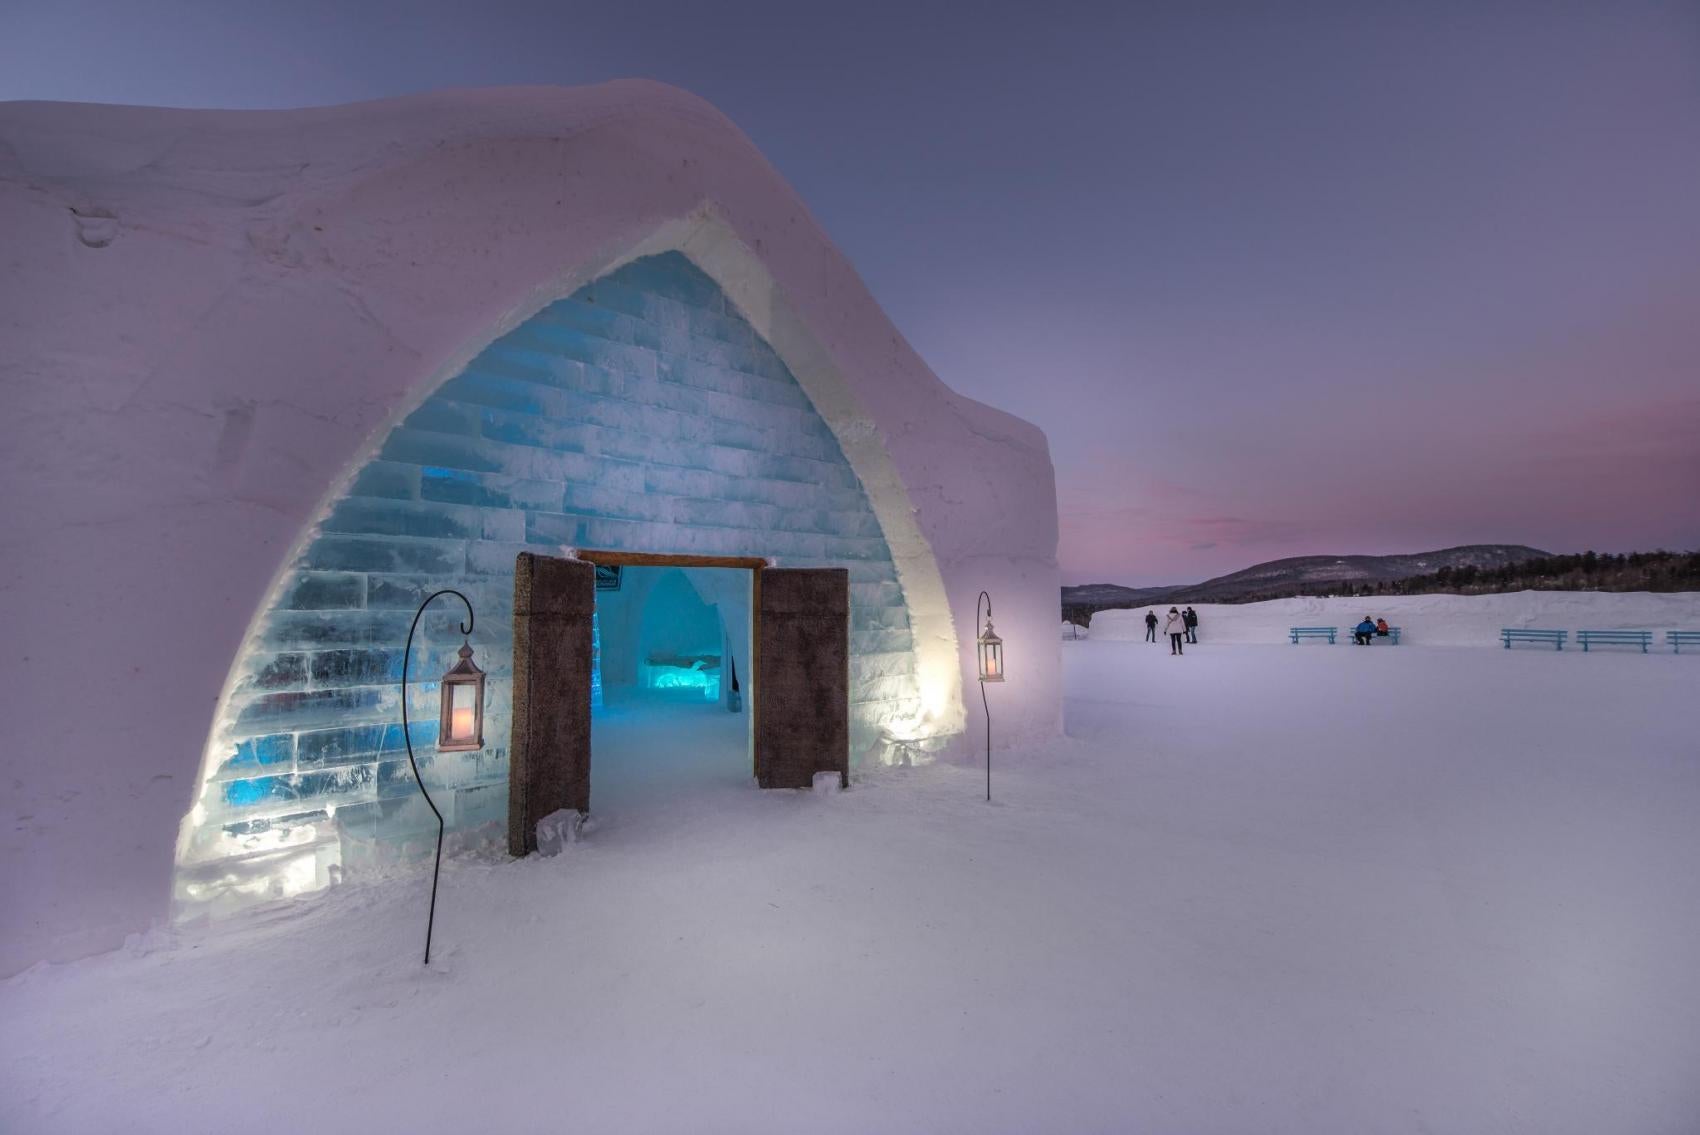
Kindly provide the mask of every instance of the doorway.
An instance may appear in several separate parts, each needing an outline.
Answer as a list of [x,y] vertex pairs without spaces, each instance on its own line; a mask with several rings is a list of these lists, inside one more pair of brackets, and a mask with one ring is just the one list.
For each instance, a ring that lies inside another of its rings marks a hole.
[[686,797],[749,787],[754,774],[750,716],[745,696],[751,675],[753,569],[645,564],[597,564],[593,637],[591,791],[599,813],[617,819]]
[[[616,800],[662,786],[675,793],[694,778],[753,777],[760,788],[808,788],[818,772],[832,772],[848,785],[848,572],[844,569],[781,569],[758,557],[721,557],[590,551],[570,560],[521,552],[516,563],[513,734],[510,750],[509,844],[515,856],[535,850],[537,821],[563,808],[589,813],[593,789],[603,782]],[[739,674],[739,709],[730,708],[733,666]],[[608,775],[593,778],[593,762],[606,758]],[[746,771],[735,772],[741,730]]]

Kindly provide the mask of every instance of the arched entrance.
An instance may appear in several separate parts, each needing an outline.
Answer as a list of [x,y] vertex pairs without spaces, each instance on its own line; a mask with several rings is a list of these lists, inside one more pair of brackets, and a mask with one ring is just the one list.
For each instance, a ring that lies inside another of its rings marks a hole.
[[[436,587],[453,586],[470,596],[480,615],[476,648],[490,678],[485,750],[435,753],[430,732],[432,682],[419,682],[411,692],[421,769],[455,832],[471,833],[509,823],[509,727],[514,709],[511,626],[517,554],[552,557],[580,547],[771,559],[789,568],[842,567],[847,574],[849,743],[852,753],[874,751],[888,725],[920,721],[925,702],[909,596],[870,494],[831,427],[781,358],[706,274],[677,252],[641,258],[546,308],[491,344],[398,423],[351,479],[254,623],[213,726],[198,797],[179,842],[176,899],[180,914],[311,890],[422,843],[435,826],[416,797],[399,724],[400,649],[413,608]],[[454,612],[427,612],[412,664],[416,674],[442,673],[459,642]]]

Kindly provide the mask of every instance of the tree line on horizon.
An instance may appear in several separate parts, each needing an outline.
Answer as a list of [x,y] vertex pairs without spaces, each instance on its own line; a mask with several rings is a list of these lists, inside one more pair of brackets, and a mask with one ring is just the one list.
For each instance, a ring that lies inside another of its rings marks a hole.
[[1423,594],[1432,593],[1485,594],[1525,590],[1630,591],[1671,592],[1700,590],[1700,552],[1672,552],[1660,549],[1652,552],[1600,553],[1591,550],[1578,554],[1551,556],[1485,568],[1469,565],[1441,568],[1433,573],[1377,583],[1373,589],[1360,589],[1357,594]]

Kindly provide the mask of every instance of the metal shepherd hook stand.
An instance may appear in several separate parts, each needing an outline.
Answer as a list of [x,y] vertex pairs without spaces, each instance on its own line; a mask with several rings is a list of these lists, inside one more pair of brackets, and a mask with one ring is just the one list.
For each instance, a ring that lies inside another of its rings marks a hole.
[[420,606],[410,628],[404,655],[401,695],[404,738],[411,767],[421,793],[437,820],[438,833],[424,956],[424,964],[429,965],[430,951],[444,831],[443,817],[425,787],[417,766],[411,743],[407,693],[411,646],[418,623],[426,608],[441,595],[454,595],[466,605],[469,617],[461,627],[462,636],[469,636],[473,628],[474,614],[469,600],[461,593],[452,589],[444,589],[436,592],[426,598]]
[[985,686],[987,682],[1004,682],[1002,640],[995,634],[992,624],[992,608],[989,593],[983,590],[977,599],[976,618],[976,629],[981,628],[980,613],[982,600],[984,605],[985,621],[977,639],[978,672],[986,721],[986,801],[991,801],[991,723]]

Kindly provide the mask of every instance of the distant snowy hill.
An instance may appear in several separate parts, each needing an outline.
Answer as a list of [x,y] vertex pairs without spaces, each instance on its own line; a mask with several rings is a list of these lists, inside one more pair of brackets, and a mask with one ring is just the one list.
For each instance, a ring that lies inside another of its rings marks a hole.
[[1065,607],[1078,605],[1098,609],[1133,606],[1160,601],[1172,593],[1178,593],[1182,588],[1178,585],[1147,588],[1132,588],[1111,584],[1087,584],[1062,587],[1063,603]]
[[1492,544],[1462,546],[1415,554],[1374,556],[1366,555],[1294,557],[1266,562],[1197,584],[1147,588],[1129,588],[1111,584],[1092,584],[1061,588],[1064,611],[1090,611],[1167,602],[1208,602],[1231,603],[1336,591],[1344,585],[1396,580],[1469,566],[1486,570],[1550,555],[1529,546]]
[[1522,545],[1469,545],[1409,555],[1306,556],[1267,562],[1198,584],[1176,589],[1170,596],[1171,600],[1194,602],[1239,602],[1333,589],[1336,584],[1391,581],[1459,567],[1494,568],[1550,555],[1546,552]]

